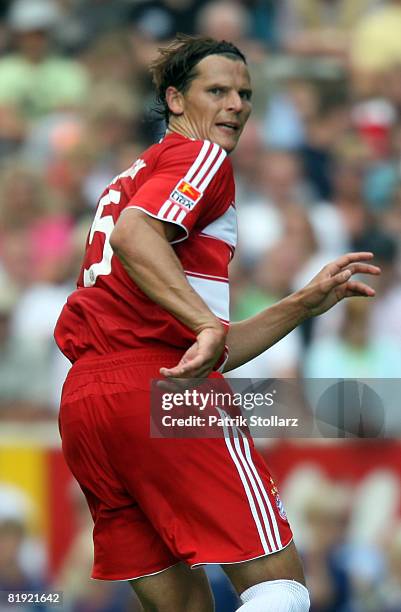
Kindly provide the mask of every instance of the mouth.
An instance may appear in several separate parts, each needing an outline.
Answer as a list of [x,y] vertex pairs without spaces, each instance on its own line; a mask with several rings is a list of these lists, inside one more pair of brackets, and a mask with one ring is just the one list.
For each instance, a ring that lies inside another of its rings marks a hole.
[[216,123],[216,126],[228,132],[229,133],[236,133],[239,131],[240,127],[239,123],[234,122],[219,122],[221,123]]

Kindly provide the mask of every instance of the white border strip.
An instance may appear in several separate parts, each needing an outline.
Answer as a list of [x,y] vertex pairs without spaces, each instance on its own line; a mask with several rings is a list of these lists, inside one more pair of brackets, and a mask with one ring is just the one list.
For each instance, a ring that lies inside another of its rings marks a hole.
[[237,564],[246,563],[250,561],[257,560],[269,556],[287,548],[293,541],[293,537],[291,537],[290,541],[278,551],[271,552],[246,559],[238,561],[212,561],[214,562],[208,561],[200,562],[190,565],[191,569],[206,565],[233,565]]
[[91,580],[110,582],[124,582],[133,580],[137,580],[143,578],[152,576],[157,575],[170,569],[181,563],[183,563],[183,561],[178,561],[178,562],[171,565],[158,571],[151,573],[131,578],[120,579],[98,578],[90,577]]

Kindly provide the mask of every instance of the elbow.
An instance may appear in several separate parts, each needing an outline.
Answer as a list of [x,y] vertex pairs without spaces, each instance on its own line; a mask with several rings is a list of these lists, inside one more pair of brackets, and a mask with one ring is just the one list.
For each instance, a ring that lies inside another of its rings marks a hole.
[[130,254],[138,250],[143,241],[143,237],[148,233],[148,221],[149,217],[143,211],[136,209],[131,209],[124,212],[118,219],[110,235],[110,245],[116,255],[123,253]]
[[122,235],[122,232],[116,227],[114,227],[113,231],[112,231],[109,239],[110,245],[115,255],[116,254],[117,255],[122,251],[123,247],[124,239]]
[[129,215],[125,212],[125,216],[119,218],[110,235],[109,241],[114,254],[118,256],[132,254],[136,244],[138,245],[141,228],[141,219],[136,215]]

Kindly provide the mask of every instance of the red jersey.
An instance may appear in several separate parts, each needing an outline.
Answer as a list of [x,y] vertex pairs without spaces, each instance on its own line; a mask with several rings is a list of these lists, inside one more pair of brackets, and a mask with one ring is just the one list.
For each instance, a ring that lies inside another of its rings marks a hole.
[[191,140],[175,133],[167,135],[161,142],[147,149],[131,167],[113,180],[101,196],[87,241],[85,254],[76,289],[69,297],[58,320],[55,331],[56,342],[63,353],[73,362],[84,356],[92,356],[145,347],[152,343],[162,344],[186,350],[195,340],[195,333],[146,296],[126,272],[118,258],[114,255],[109,241],[111,233],[118,218],[127,208],[139,208],[153,217],[176,224],[181,230],[172,245],[183,266],[188,281],[222,323],[228,326],[229,316],[229,299],[228,266],[236,244],[236,214],[234,202],[235,195],[232,168],[225,152],[219,146],[208,141]]

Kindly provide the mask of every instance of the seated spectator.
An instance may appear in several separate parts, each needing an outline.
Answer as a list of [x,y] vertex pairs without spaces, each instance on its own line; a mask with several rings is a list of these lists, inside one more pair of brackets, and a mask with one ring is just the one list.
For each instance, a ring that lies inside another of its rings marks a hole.
[[265,57],[265,48],[261,43],[250,37],[251,29],[251,20],[249,12],[240,2],[231,2],[227,0],[218,0],[216,1],[208,2],[198,13],[196,25],[196,30],[198,34],[209,36],[213,38],[227,40],[238,46],[245,54],[250,62],[257,61],[262,61]]
[[24,286],[36,281],[52,281],[58,278],[63,260],[71,250],[72,218],[62,210],[62,204],[56,199],[40,174],[16,163],[11,163],[0,173],[0,258],[9,274],[17,284]]
[[[44,565],[43,550],[41,541],[32,535],[31,527],[34,517],[34,507],[24,491],[14,486],[0,482],[0,588],[2,592],[9,591],[34,591],[41,590],[45,587],[44,580]],[[35,604],[21,606],[14,605],[15,611],[45,609],[45,605]],[[25,552],[30,549],[29,571],[26,566]]]
[[387,569],[386,575],[381,583],[379,587],[380,601],[380,609],[384,612],[398,612],[401,608],[401,524],[399,523],[392,527],[390,536],[385,538]]
[[177,32],[192,34],[194,33],[194,21],[196,17],[197,9],[203,4],[202,0],[138,0],[132,4],[129,16],[130,20],[134,23],[136,29],[143,33],[146,33],[156,40],[168,40],[174,37]]
[[14,51],[0,60],[0,106],[16,106],[23,116],[32,120],[56,109],[74,107],[80,104],[88,92],[88,77],[83,67],[75,61],[52,54],[50,34],[58,19],[57,4],[49,0],[14,0],[10,8],[8,23],[13,35]]
[[277,150],[262,151],[257,164],[254,186],[255,192],[253,196],[242,193],[243,201],[238,200],[238,220],[240,231],[240,237],[239,244],[241,256],[247,263],[254,262],[267,249],[275,244],[283,235],[283,216],[286,210],[296,203],[302,204],[307,201],[307,190],[304,183],[299,159],[295,153]]
[[365,246],[374,253],[377,264],[382,268],[382,274],[373,281],[377,295],[376,299],[371,303],[372,315],[370,321],[370,330],[374,337],[381,338],[389,338],[401,345],[401,323],[399,315],[401,304],[401,286],[399,268],[399,249],[396,239],[382,231],[373,228],[357,241],[354,248],[359,249],[360,245],[365,251]]
[[351,62],[355,85],[360,94],[382,93],[383,85],[383,78],[386,71],[401,63],[401,39],[399,35],[401,27],[401,0],[387,0],[379,9],[361,19],[354,29],[351,40]]
[[331,175],[333,187],[332,204],[340,217],[346,232],[350,240],[354,240],[363,235],[370,222],[369,211],[364,200],[364,181],[366,166],[366,162],[358,155],[351,150],[344,150],[335,158]]
[[350,505],[349,492],[343,487],[323,480],[317,490],[304,503],[304,527],[306,534],[304,546],[301,550],[307,582],[311,596],[311,612],[351,612],[352,591],[350,577],[347,571],[344,555],[342,553],[346,541],[347,529],[350,513]]
[[284,0],[279,3],[280,8],[278,17],[281,34],[281,42],[284,50],[292,54],[318,57],[325,56],[332,56],[345,59],[350,37],[351,30],[362,16],[367,13],[378,4],[378,0]]
[[[278,244],[267,251],[247,276],[247,281],[234,303],[232,320],[239,321],[255,315],[262,310],[272,305],[289,293],[293,278],[298,266],[298,255],[287,241],[283,240]],[[240,367],[230,372],[228,377],[249,378],[296,378],[298,373],[299,358],[302,347],[300,332],[296,329],[273,346],[267,351]]]
[[[49,408],[49,375],[48,346],[33,336],[21,338],[16,338],[13,329],[13,312],[18,302],[18,293],[9,281],[4,278],[0,285],[0,418],[13,420],[30,419],[45,415]],[[20,384],[22,378],[25,384]]]
[[373,336],[370,330],[369,320],[372,315],[372,303],[355,297],[346,303],[344,317],[339,336],[322,338],[313,341],[304,361],[304,377],[312,378],[401,378],[401,347],[392,337],[381,337]]

